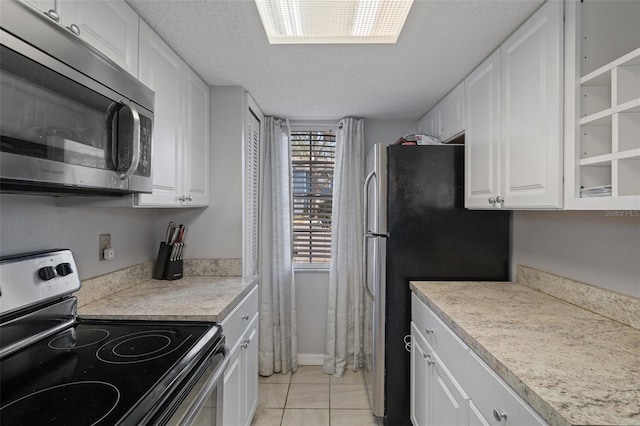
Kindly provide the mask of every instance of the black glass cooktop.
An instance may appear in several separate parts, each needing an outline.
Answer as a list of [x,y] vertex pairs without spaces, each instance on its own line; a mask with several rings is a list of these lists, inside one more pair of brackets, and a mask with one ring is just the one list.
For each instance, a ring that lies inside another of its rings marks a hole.
[[49,424],[72,425],[100,425],[135,424],[178,383],[182,382],[196,364],[200,364],[204,355],[210,353],[221,339],[221,328],[213,323],[79,320],[75,326],[32,345],[3,359],[0,364],[1,396],[0,421],[1,425],[40,425]]

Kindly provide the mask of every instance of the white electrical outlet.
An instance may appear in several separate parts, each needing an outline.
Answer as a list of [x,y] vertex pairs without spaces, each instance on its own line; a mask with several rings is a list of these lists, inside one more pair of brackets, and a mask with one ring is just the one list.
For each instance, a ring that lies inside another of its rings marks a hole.
[[102,261],[107,260],[111,260],[115,256],[115,252],[113,250],[110,257],[107,256],[107,250],[111,249],[112,251],[111,244],[111,234],[99,234],[99,260]]

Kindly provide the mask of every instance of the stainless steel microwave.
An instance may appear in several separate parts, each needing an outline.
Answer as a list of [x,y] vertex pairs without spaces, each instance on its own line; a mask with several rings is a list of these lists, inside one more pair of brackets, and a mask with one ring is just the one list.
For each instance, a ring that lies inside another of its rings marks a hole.
[[26,191],[69,193],[121,194],[152,191],[152,142],[154,95],[152,91],[108,58],[45,14],[19,1],[0,0],[0,188],[3,192]]

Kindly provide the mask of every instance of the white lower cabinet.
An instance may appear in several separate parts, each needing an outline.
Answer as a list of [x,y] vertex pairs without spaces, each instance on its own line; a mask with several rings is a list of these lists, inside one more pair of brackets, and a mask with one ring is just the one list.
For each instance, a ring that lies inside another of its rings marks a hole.
[[226,340],[226,344],[230,351],[229,357],[230,361],[224,376],[223,395],[223,426],[235,426],[250,425],[258,403],[258,291],[256,286],[221,323]]
[[412,294],[411,352],[411,420],[414,426],[468,426],[507,426],[548,425],[545,421],[508,385],[446,326],[428,307]]

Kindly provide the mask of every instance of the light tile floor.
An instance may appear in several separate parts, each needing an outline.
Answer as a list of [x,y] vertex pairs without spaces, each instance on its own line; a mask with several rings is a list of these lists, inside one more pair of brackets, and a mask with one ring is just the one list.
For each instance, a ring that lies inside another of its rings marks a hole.
[[267,377],[260,377],[259,392],[259,403],[251,426],[377,426],[375,418],[371,415],[362,373],[349,370],[339,379],[322,373],[321,366],[299,366],[295,374],[277,374]]

